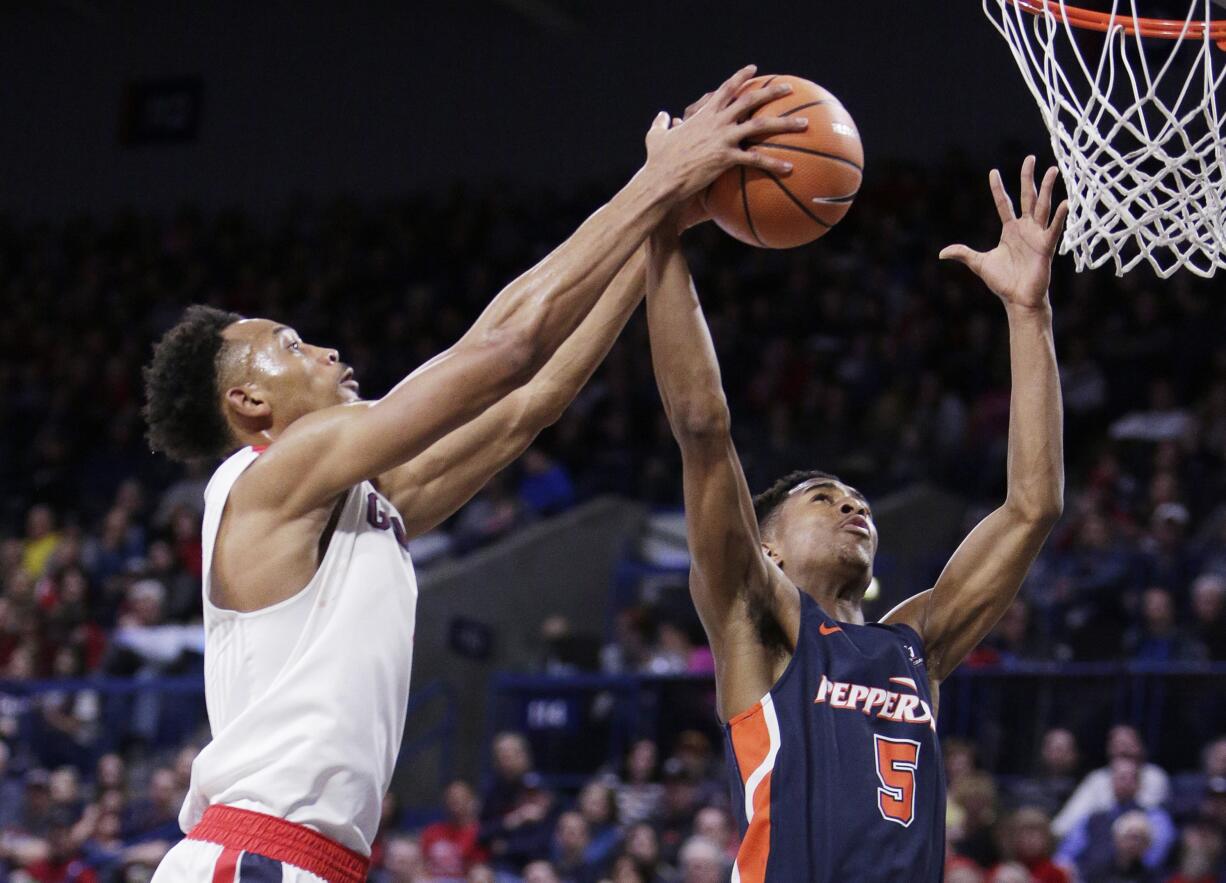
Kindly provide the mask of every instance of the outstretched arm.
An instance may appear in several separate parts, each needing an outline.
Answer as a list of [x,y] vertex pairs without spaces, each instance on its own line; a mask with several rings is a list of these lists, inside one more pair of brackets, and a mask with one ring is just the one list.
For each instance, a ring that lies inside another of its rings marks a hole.
[[726,720],[758,701],[775,680],[770,661],[761,650],[754,625],[754,611],[768,611],[793,640],[798,629],[799,599],[795,591],[763,553],[750,493],[730,433],[730,416],[722,386],[716,355],[676,233],[666,225],[649,238],[647,311],[653,367],[666,415],[682,454],[685,515],[691,562],[690,588],[694,602],[715,654],[720,715]]
[[699,191],[725,169],[739,162],[780,172],[785,164],[740,146],[747,138],[800,128],[791,118],[745,119],[755,108],[783,94],[778,86],[736,94],[754,70],[750,66],[726,81],[698,114],[680,126],[670,127],[668,114],[660,113],[647,136],[647,164],[610,202],[585,221],[567,241],[501,292],[456,345],[415,372],[380,400],[366,407],[343,406],[315,413],[294,422],[235,488],[250,509],[275,511],[283,521],[315,513],[345,489],[364,479],[374,478],[422,453],[425,449],[531,379],[579,325],[613,277],[646,236],[682,200]]
[[442,438],[409,462],[379,477],[380,488],[402,514],[409,536],[416,536],[437,526],[477,493],[492,477],[520,456],[543,429],[557,421],[607,354],[644,295],[645,252],[642,247],[624,265],[590,313],[529,384],[509,394],[473,420]]
[[885,617],[885,621],[908,623],[924,638],[930,675],[938,682],[948,676],[995,625],[1015,597],[1023,579],[1063,508],[1062,408],[1048,293],[1051,263],[1068,207],[1062,202],[1049,222],[1056,169],[1049,169],[1036,195],[1033,181],[1034,157],[1026,158],[1021,175],[1021,217],[1017,216],[996,170],[990,176],[991,188],[1003,227],[999,245],[988,253],[978,253],[961,244],[947,247],[939,256],[966,264],[1003,301],[1008,321],[1012,384],[1008,447],[1007,499],[969,534],[949,561],[933,589],[903,603]]

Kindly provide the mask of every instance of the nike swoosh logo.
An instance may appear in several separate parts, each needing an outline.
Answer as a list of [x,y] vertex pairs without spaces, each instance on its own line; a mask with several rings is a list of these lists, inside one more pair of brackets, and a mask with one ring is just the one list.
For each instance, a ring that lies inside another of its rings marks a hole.
[[824,623],[819,624],[819,633],[823,636],[827,636],[842,631],[841,627],[830,627]]

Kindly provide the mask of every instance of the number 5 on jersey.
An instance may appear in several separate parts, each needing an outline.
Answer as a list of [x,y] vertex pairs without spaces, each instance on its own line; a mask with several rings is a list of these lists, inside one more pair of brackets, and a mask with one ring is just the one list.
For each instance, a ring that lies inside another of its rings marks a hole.
[[882,787],[877,790],[879,810],[884,819],[908,828],[914,818],[915,796],[915,775],[921,743],[912,740],[894,739],[874,734],[876,771]]

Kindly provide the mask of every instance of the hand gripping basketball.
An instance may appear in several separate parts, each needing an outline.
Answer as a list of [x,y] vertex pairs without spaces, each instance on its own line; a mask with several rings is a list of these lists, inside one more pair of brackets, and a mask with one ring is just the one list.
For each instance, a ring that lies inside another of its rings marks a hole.
[[737,93],[743,84],[752,77],[756,69],[751,65],[737,72],[706,99],[682,122],[670,125],[671,119],[667,111],[658,114],[646,136],[647,158],[646,169],[666,180],[678,199],[684,199],[698,193],[727,169],[737,164],[743,164],[785,176],[791,169],[791,162],[744,149],[742,141],[806,129],[807,119],[794,117],[748,118],[760,106],[788,94],[791,85],[784,84]]
[[990,252],[977,252],[962,244],[949,245],[938,254],[942,260],[957,260],[969,267],[995,293],[1006,303],[1028,308],[1037,308],[1045,305],[1052,260],[1069,207],[1067,200],[1060,203],[1050,220],[1052,197],[1057,171],[1054,167],[1047,170],[1037,195],[1034,183],[1035,156],[1027,156],[1021,169],[1021,215],[1014,214],[1013,204],[1004,187],[999,171],[993,169],[989,177],[990,187],[1002,225],[1000,241]]

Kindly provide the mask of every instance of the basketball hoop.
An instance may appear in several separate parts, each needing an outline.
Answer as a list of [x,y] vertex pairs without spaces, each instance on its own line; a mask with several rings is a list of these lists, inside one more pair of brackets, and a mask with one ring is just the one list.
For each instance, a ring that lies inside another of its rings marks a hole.
[[[985,13],[1010,46],[1027,86],[1039,105],[1071,204],[1060,252],[1073,254],[1077,271],[1113,263],[1118,276],[1145,260],[1163,279],[1182,267],[1205,278],[1226,267],[1226,122],[1219,114],[1216,95],[1226,73],[1219,50],[1226,50],[1226,20],[1213,20],[1211,0],[1191,0],[1186,19],[1141,18],[1137,0],[1112,0],[1110,13],[1069,6],[1064,0],[982,0]],[[1086,31],[1103,33],[1101,50],[1095,60]]]

